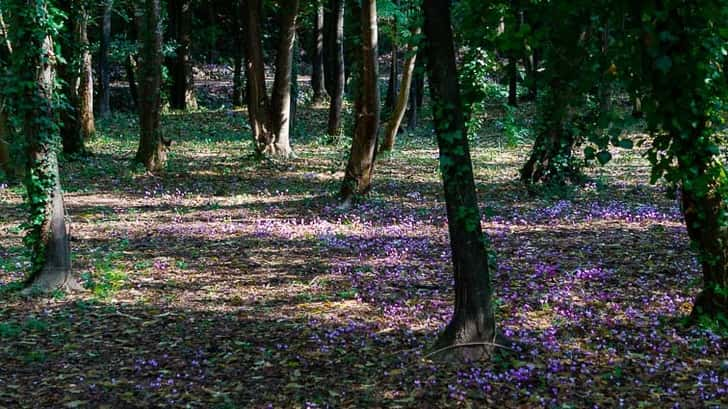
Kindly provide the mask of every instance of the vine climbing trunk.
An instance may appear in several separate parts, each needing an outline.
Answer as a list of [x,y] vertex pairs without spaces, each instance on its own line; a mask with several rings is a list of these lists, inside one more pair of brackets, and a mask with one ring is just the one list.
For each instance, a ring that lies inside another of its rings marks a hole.
[[[406,59],[404,63],[402,78],[402,82],[394,109],[388,122],[383,142],[380,147],[380,151],[390,151],[393,149],[398,131],[405,114],[408,103],[410,97],[411,85],[415,67],[417,55],[417,47],[413,42],[407,45],[406,55]],[[413,31],[413,38],[417,38],[421,31],[417,29]]]
[[440,168],[443,180],[455,282],[455,310],[450,322],[440,335],[434,347],[437,354],[457,358],[476,359],[488,353],[486,346],[472,344],[494,342],[496,335],[487,242],[481,228],[479,210],[459,88],[452,34],[449,0],[423,0],[426,62],[433,105],[434,124],[440,153]]
[[330,38],[329,43],[331,48],[328,52],[329,56],[329,71],[325,75],[325,79],[330,85],[329,91],[330,99],[327,133],[333,137],[338,136],[341,132],[342,113],[345,83],[344,54],[344,0],[332,0],[330,4],[332,8],[331,27],[329,31]]
[[22,0],[12,2],[9,6],[23,9],[23,13],[14,13],[14,23],[27,30],[12,30],[12,44],[23,44],[23,47],[14,50],[12,61],[12,73],[20,85],[15,96],[15,113],[22,122],[22,130],[26,144],[26,165],[29,176],[26,180],[28,203],[30,213],[26,243],[32,249],[31,270],[26,284],[48,292],[57,288],[76,289],[78,284],[71,272],[70,245],[57,159],[57,127],[54,121],[53,100],[56,60],[52,35],[58,23],[48,12],[46,1]]
[[139,72],[140,80],[138,92],[138,105],[140,129],[140,141],[135,158],[135,162],[143,164],[148,171],[158,171],[163,169],[166,163],[166,150],[169,143],[163,139],[161,128],[161,98],[160,94],[161,80],[162,50],[162,34],[160,20],[160,0],[144,0],[143,5],[135,10],[135,16],[138,27],[138,33],[141,40],[139,46]]
[[355,126],[349,158],[341,190],[342,201],[346,204],[350,203],[354,195],[365,194],[370,190],[377,144],[377,137],[380,118],[377,51],[378,41],[376,0],[363,0],[361,8],[361,54],[359,67],[360,71],[357,81],[357,100],[355,108]]

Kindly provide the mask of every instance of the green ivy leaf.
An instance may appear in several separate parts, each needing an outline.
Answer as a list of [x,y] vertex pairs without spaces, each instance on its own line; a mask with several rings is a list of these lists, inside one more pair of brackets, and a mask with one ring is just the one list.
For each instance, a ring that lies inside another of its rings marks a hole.
[[601,165],[604,165],[610,161],[612,157],[611,153],[605,150],[603,150],[596,154],[597,161],[598,160]]

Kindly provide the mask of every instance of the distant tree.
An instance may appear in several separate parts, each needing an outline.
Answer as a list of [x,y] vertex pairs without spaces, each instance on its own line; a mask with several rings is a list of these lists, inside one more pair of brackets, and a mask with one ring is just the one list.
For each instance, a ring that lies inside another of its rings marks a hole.
[[329,69],[325,74],[325,79],[326,83],[331,84],[327,88],[330,98],[330,103],[327,134],[334,137],[339,135],[341,131],[342,115],[345,86],[344,41],[344,0],[331,0],[329,4],[331,10],[330,27],[327,31],[329,38],[326,56]]
[[234,63],[233,86],[232,98],[233,106],[240,107],[245,105],[246,90],[246,84],[244,71],[243,67],[244,63],[244,45],[245,37],[243,25],[243,11],[242,9],[245,5],[245,0],[233,0],[231,3],[233,10],[233,29],[235,42],[233,55]]
[[277,48],[274,80],[271,98],[268,97],[265,82],[265,71],[261,40],[261,15],[262,7],[261,0],[247,0],[244,23],[245,29],[245,51],[248,86],[248,113],[257,153],[285,157],[292,155],[290,144],[290,120],[292,67],[293,51],[296,34],[296,24],[299,4],[299,0],[281,0],[279,4],[279,42]]
[[62,120],[61,131],[64,153],[73,154],[80,154],[85,153],[85,141],[91,138],[95,132],[95,125],[93,113],[93,71],[87,31],[90,17],[85,0],[63,0],[58,3],[69,17],[59,38],[63,49],[66,50],[65,63],[58,66],[58,74],[62,81],[62,92],[68,103],[61,115]]
[[361,55],[358,67],[360,71],[356,80],[355,123],[351,149],[341,190],[342,203],[350,203],[354,196],[366,193],[370,190],[376,149],[380,115],[378,77],[378,60],[377,55],[378,37],[376,0],[362,0],[361,11]]
[[12,0],[4,3],[4,7],[12,17],[13,25],[23,30],[9,30],[10,43],[24,45],[13,49],[11,60],[11,76],[16,85],[8,90],[13,106],[13,114],[25,137],[27,174],[25,181],[29,214],[25,243],[31,250],[31,270],[26,283],[46,291],[58,288],[77,288],[78,284],[71,272],[71,263],[68,228],[56,154],[59,147],[58,128],[54,120],[54,105],[55,71],[57,60],[53,39],[61,23],[57,8],[53,8],[44,0]]
[[171,86],[169,99],[171,108],[183,110],[197,108],[197,103],[194,86],[193,69],[191,54],[192,6],[192,0],[167,0],[169,32],[176,45],[175,52],[167,63],[171,79]]
[[477,358],[483,355],[496,337],[496,332],[490,275],[489,250],[486,238],[482,230],[467,136],[459,88],[451,23],[450,0],[423,0],[426,62],[433,106],[433,118],[440,154],[440,169],[443,180],[455,282],[455,310],[450,322],[440,335],[434,347],[438,354],[466,358]]
[[111,28],[113,5],[113,0],[104,0],[101,4],[101,29],[99,45],[98,62],[99,92],[97,109],[100,117],[108,117],[111,111],[110,100],[110,77],[109,54],[109,49],[111,41]]
[[158,171],[163,169],[166,163],[168,142],[164,140],[161,129],[161,97],[160,93],[162,61],[162,30],[160,16],[160,0],[144,0],[140,7],[135,9],[135,16],[139,38],[139,63],[138,70],[140,78],[138,93],[138,108],[140,128],[140,141],[134,161],[144,165],[148,171]]
[[[10,154],[13,135],[11,131],[7,106],[9,102],[4,95],[0,94],[0,168],[8,178],[15,176],[18,166],[17,161],[13,161]],[[2,7],[0,5],[0,74],[0,78],[4,77],[6,78],[10,76],[9,71],[11,67],[9,65],[12,49],[9,40]]]
[[324,86],[324,56],[323,52],[324,44],[324,7],[323,3],[319,3],[313,16],[314,20],[314,28],[313,43],[311,49],[312,66],[311,85],[313,92],[313,104],[320,104],[323,100],[323,95],[325,91]]

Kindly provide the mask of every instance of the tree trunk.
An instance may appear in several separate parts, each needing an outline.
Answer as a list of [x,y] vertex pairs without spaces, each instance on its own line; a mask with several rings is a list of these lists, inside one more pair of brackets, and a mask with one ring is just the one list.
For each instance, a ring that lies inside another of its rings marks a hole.
[[[395,17],[392,27],[392,31],[393,35],[391,47],[391,61],[389,74],[389,78],[386,97],[385,98],[385,107],[390,112],[394,110],[399,89],[399,84],[398,79],[399,75],[398,68],[399,53],[397,41],[397,32],[398,28],[396,19]],[[394,3],[398,8],[399,5],[399,0],[395,0]]]
[[458,358],[475,359],[487,354],[487,346],[455,346],[468,343],[493,342],[496,336],[487,243],[481,228],[479,211],[459,89],[451,25],[449,0],[424,0],[424,31],[426,39],[427,66],[433,105],[434,122],[440,153],[440,167],[444,186],[455,281],[455,310],[450,322],[440,335],[434,347],[437,353]]
[[[409,100],[413,73],[416,62],[417,50],[417,46],[411,43],[407,47],[406,56],[407,54],[403,69],[402,83],[400,89],[396,105],[388,122],[384,140],[380,148],[381,151],[391,151],[394,147],[396,136],[404,116],[407,105]],[[418,37],[420,29],[413,30],[413,37]]]
[[321,0],[325,3],[323,19],[323,48],[322,52],[323,56],[323,74],[324,88],[329,96],[333,96],[334,78],[333,73],[335,61],[335,55],[334,44],[336,25],[336,13],[333,11],[338,7],[337,2],[342,0]]
[[261,0],[247,0],[244,7],[245,51],[248,100],[248,115],[257,153],[262,153],[264,147],[269,144],[270,134],[270,103],[265,84],[264,63],[261,44]]
[[[516,107],[518,103],[517,94],[517,83],[518,71],[517,67],[518,55],[517,49],[510,48],[508,62],[508,80],[509,78],[508,97],[507,104],[513,107]],[[520,29],[520,19],[517,1],[511,0],[510,5],[513,13],[514,21],[514,25],[510,30],[516,34]]]
[[[53,95],[56,59],[53,42],[49,32],[39,36],[34,30],[19,30],[13,36],[13,44],[23,44],[22,49],[16,49],[15,53],[21,53],[26,58],[16,58],[13,68],[14,77],[23,85],[15,97],[19,102],[16,106],[16,113],[23,124],[23,133],[26,139],[27,159],[26,164],[30,177],[26,178],[26,184],[30,214],[29,221],[30,227],[27,239],[32,251],[32,267],[26,284],[47,291],[62,288],[76,289],[78,285],[71,272],[70,248],[56,154],[56,128],[54,124]],[[38,21],[44,21],[48,18],[46,1],[19,1],[17,6],[22,7],[29,12],[14,14],[14,22],[20,27],[37,27]]]
[[[330,53],[331,57],[331,75],[330,106],[328,120],[328,135],[335,137],[341,133],[342,114],[345,82],[344,59],[344,0],[331,0],[333,10],[332,23],[333,28],[330,32],[331,37],[330,42],[332,49]],[[326,73],[324,78],[328,78],[328,73]]]
[[69,16],[67,24],[59,37],[60,42],[66,53],[64,57],[67,62],[58,66],[57,73],[62,80],[61,91],[66,98],[67,104],[60,114],[60,130],[63,149],[63,153],[71,155],[85,153],[84,138],[81,120],[81,97],[79,93],[80,88],[84,54],[83,46],[80,42],[80,33],[83,28],[83,13],[80,9],[79,0],[68,0],[59,2],[60,8]]
[[8,179],[13,178],[15,173],[15,166],[14,166],[10,156],[11,144],[11,137],[7,113],[4,106],[6,102],[0,101],[0,125],[0,168]]
[[234,48],[235,53],[234,58],[234,70],[233,87],[232,102],[234,107],[242,107],[245,103],[245,80],[243,72],[244,58],[244,44],[245,38],[243,30],[243,14],[242,9],[245,5],[243,0],[237,0],[233,2],[235,20],[234,18],[235,45]]
[[312,65],[311,86],[313,90],[313,104],[318,105],[323,102],[324,86],[324,56],[323,52],[324,44],[324,8],[323,4],[319,4],[316,10],[315,18],[312,54]]
[[378,38],[376,0],[363,0],[361,10],[361,60],[359,66],[360,72],[357,84],[359,88],[357,95],[355,127],[349,159],[341,189],[341,196],[344,204],[350,203],[354,195],[365,194],[370,190],[376,149],[380,110],[378,79],[378,63],[377,54]]
[[99,59],[98,66],[99,80],[98,112],[100,117],[105,118],[109,116],[111,111],[110,104],[110,69],[108,60],[109,56],[109,47],[111,39],[111,21],[113,4],[113,0],[105,0],[102,5],[101,34],[100,38]]
[[197,108],[197,103],[194,88],[193,70],[192,63],[190,56],[192,21],[192,0],[168,0],[168,14],[170,33],[177,44],[174,57],[172,57],[169,66],[170,75],[172,83],[170,93],[170,106],[174,109],[184,110]]
[[139,105],[139,95],[138,91],[136,78],[137,74],[137,60],[135,55],[130,53],[127,57],[125,63],[125,67],[130,96],[134,108],[138,109]]
[[135,12],[139,36],[141,40],[139,44],[139,67],[140,83],[138,100],[140,131],[140,140],[135,162],[143,164],[148,171],[158,171],[163,169],[166,163],[166,145],[161,132],[161,99],[160,95],[162,56],[162,30],[160,22],[160,0],[145,0],[141,8],[137,8]]
[[[707,192],[696,192],[683,186],[682,197],[685,221],[690,239],[696,244],[700,252],[700,257],[703,274],[703,287],[695,301],[692,312],[692,317],[697,320],[702,314],[716,319],[722,313],[724,317],[728,316],[728,226],[721,226],[723,215],[726,211],[725,200],[716,182]],[[705,176],[708,165],[704,164],[701,174]]]
[[410,94],[407,112],[407,128],[410,133],[417,127],[418,120],[417,93],[416,78],[413,78],[410,85]]
[[299,94],[299,90],[298,75],[300,54],[299,43],[298,39],[295,38],[293,48],[293,56],[291,64],[292,65],[291,74],[291,82],[290,115],[290,132],[294,137],[296,133],[297,105]]
[[95,135],[95,123],[93,105],[93,73],[92,56],[90,50],[90,44],[88,38],[88,22],[90,18],[90,14],[84,2],[79,1],[78,7],[79,17],[79,23],[76,33],[80,50],[80,66],[78,90],[78,99],[79,105],[78,112],[82,138],[83,142],[89,140]]
[[293,52],[296,39],[296,23],[299,4],[299,0],[281,0],[279,43],[276,58],[276,67],[271,100],[272,111],[270,116],[272,135],[263,148],[263,152],[288,158],[292,153],[290,145],[291,93]]

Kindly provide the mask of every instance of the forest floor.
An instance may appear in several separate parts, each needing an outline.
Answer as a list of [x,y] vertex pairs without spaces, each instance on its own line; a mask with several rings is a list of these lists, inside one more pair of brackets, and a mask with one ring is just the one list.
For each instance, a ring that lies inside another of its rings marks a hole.
[[[136,146],[136,118],[122,115],[98,123],[99,136],[89,144],[93,157],[62,163],[67,206],[72,222],[74,267],[88,290],[83,293],[26,298],[13,291],[27,266],[18,225],[24,220],[19,186],[0,186],[0,407],[99,408],[168,407],[208,408],[543,407],[556,408],[719,407],[728,403],[728,347],[726,338],[705,328],[685,328],[682,323],[702,282],[675,200],[667,199],[664,187],[648,185],[648,166],[636,151],[619,151],[607,166],[586,169],[591,180],[582,188],[530,197],[516,178],[529,146],[510,146],[500,137],[474,139],[473,153],[484,224],[499,262],[493,280],[497,301],[497,323],[503,333],[526,344],[522,352],[464,365],[429,361],[426,352],[451,314],[453,278],[436,147],[426,122],[416,136],[401,135],[396,151],[377,162],[373,193],[348,212],[337,209],[335,199],[347,153],[345,142],[328,146],[323,138],[297,137],[293,143],[297,158],[286,162],[254,161],[244,113],[228,111],[165,115],[165,134],[173,140],[167,171],[154,176],[128,169]],[[298,135],[317,135],[327,111],[301,108]]]

